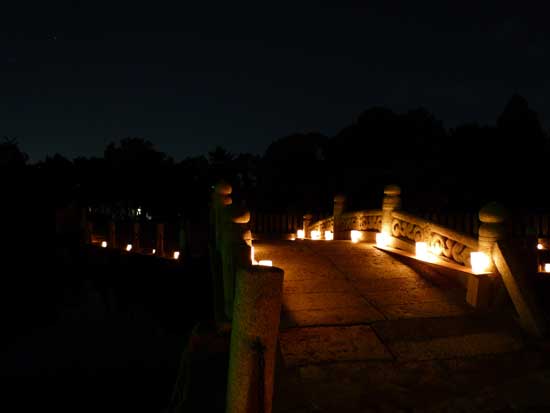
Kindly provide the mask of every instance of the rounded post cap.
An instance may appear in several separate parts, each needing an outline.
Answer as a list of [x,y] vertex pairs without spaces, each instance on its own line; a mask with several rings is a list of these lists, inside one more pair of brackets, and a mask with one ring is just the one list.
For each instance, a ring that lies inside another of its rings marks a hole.
[[401,193],[401,189],[398,185],[392,184],[384,187],[384,194],[387,195],[393,196],[400,195]]
[[250,211],[245,208],[235,205],[231,207],[231,211],[230,211],[232,222],[239,224],[245,224],[249,222],[250,220]]
[[220,195],[230,195],[232,192],[232,187],[231,185],[223,181],[216,184],[214,190],[215,188],[215,193],[219,194]]
[[505,207],[501,204],[497,202],[490,202],[481,208],[479,212],[479,220],[484,223],[502,223],[508,217],[508,213]]
[[334,202],[337,203],[344,203],[346,200],[346,196],[343,194],[336,194],[334,197]]
[[311,220],[313,216],[311,215],[313,214],[308,214],[310,213],[306,214],[303,217],[303,219],[307,220]]

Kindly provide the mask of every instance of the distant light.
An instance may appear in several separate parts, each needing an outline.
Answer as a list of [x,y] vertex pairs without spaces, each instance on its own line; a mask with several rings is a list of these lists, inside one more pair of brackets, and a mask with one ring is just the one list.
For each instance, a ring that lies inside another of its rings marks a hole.
[[381,233],[376,233],[376,244],[381,247],[385,247],[389,245],[390,239],[389,235],[388,234],[384,232],[379,232]]
[[173,257],[175,260],[179,259],[180,253],[179,251],[174,251],[173,256]]
[[332,240],[334,239],[334,235],[332,231],[325,231],[324,236],[325,240]]
[[250,253],[250,258],[252,263],[254,264],[255,262],[255,253],[254,246],[251,246]]
[[482,252],[471,252],[470,257],[471,255],[471,263],[472,271],[476,274],[481,274],[487,271],[490,265],[490,260],[488,255]]
[[271,268],[272,264],[272,260],[260,260],[258,264],[261,266],[270,266]]
[[106,241],[102,241],[101,243],[101,247],[103,248],[107,248],[107,243]]
[[137,208],[137,215],[141,215],[142,210],[140,209],[142,208]]
[[152,249],[152,254],[156,254],[156,249]]
[[126,248],[126,252],[127,250],[128,252],[132,250],[132,244],[127,244]]
[[427,261],[431,258],[428,251],[428,246],[426,242],[416,242],[415,247],[416,258]]
[[550,263],[545,263],[544,266],[544,272],[549,273],[550,273]]
[[290,239],[291,241],[295,241],[296,239],[296,237],[293,233],[291,236],[290,234]]
[[360,231],[356,230],[351,230],[350,234],[351,240],[354,243],[356,243],[360,241],[362,237],[362,235]]
[[299,239],[303,239],[305,238],[305,234],[304,230],[297,230],[297,238]]
[[537,249],[539,250],[543,250],[544,248],[544,246],[540,243],[537,244]]
[[312,230],[311,233],[311,239],[314,240],[319,240],[321,237],[320,231],[318,230]]

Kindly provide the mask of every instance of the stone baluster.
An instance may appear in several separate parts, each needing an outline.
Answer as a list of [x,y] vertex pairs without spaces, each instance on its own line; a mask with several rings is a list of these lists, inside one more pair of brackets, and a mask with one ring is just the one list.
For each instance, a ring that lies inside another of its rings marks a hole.
[[157,223],[156,230],[156,254],[160,256],[164,256],[165,251],[164,250],[164,233],[165,227],[164,223]]
[[310,231],[310,227],[312,219],[312,215],[311,214],[307,214],[303,216],[303,226],[304,236],[306,239],[311,237]]
[[284,271],[275,267],[249,266],[238,270],[235,296],[233,320],[231,334],[230,355],[227,388],[226,413],[255,413],[260,412],[271,413],[272,408],[276,347],[279,328]]
[[342,227],[342,221],[341,217],[345,208],[346,198],[343,194],[339,194],[334,197],[333,204],[333,227],[334,239],[337,240],[347,239],[350,237],[345,234]]
[[401,209],[401,188],[396,185],[387,185],[384,189],[384,195],[382,207],[382,217],[381,232],[385,233],[390,236],[392,236],[392,211]]

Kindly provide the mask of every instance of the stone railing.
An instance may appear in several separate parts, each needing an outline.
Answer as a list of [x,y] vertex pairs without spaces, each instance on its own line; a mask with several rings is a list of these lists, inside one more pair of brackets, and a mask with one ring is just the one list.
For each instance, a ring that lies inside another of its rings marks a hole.
[[365,211],[349,212],[343,213],[339,219],[339,231],[346,231],[357,230],[362,231],[374,231],[378,232],[381,230],[382,220],[382,210],[363,210]]
[[[500,285],[504,285],[519,315],[520,323],[525,329],[535,335],[542,335],[546,328],[544,320],[528,283],[524,268],[520,263],[522,255],[509,246],[507,235],[507,228],[514,227],[512,232],[526,239],[525,244],[534,251],[536,243],[536,236],[546,235],[550,229],[548,219],[545,215],[529,215],[529,220],[511,221],[513,225],[506,225],[505,221],[510,219],[508,212],[498,203],[490,203],[483,207],[474,219],[470,214],[455,217],[452,222],[464,228],[466,232],[477,234],[477,238],[457,230],[433,221],[401,210],[401,189],[395,185],[385,186],[381,210],[374,210],[351,212],[344,212],[345,197],[341,195],[335,196],[333,218],[311,223],[304,216],[304,232],[308,238],[312,229],[322,230],[332,224],[335,239],[352,239],[352,231],[356,231],[354,242],[379,240],[372,234],[381,233],[379,248],[406,257],[412,265],[419,260],[429,265],[439,266],[443,272],[456,274],[462,280],[466,290],[466,302],[475,307],[488,307]],[[484,269],[472,268],[471,255],[475,251],[483,260]],[[429,256],[416,255],[415,247],[418,242],[426,242]]]
[[469,236],[436,224],[428,220],[400,211],[392,211],[391,235],[398,239],[416,242],[426,242],[432,254],[463,266],[470,267],[470,253],[478,250],[478,240]]
[[250,212],[232,204],[232,188],[229,184],[221,183],[216,186],[212,195],[210,233],[210,252],[214,297],[214,311],[218,326],[224,331],[231,330],[226,399],[226,412],[251,413],[260,412],[271,413],[272,405],[276,350],[281,308],[284,272],[280,268],[254,265],[251,258],[252,236],[249,228]]
[[325,231],[329,231],[333,232],[334,230],[334,218],[332,217],[328,217],[328,218],[318,221],[313,224],[312,223],[309,227],[309,231],[319,231],[321,235],[325,233]]

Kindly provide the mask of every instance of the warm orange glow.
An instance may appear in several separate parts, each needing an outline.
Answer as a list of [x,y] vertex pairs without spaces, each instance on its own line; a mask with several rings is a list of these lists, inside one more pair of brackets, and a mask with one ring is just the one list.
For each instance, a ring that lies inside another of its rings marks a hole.
[[431,251],[434,256],[438,256],[441,255],[442,251],[443,251],[441,245],[438,243],[432,244]]
[[312,230],[311,233],[311,239],[314,240],[319,240],[321,237],[320,231],[318,230]]
[[256,262],[255,261],[254,250],[254,246],[251,246],[250,251],[250,258],[252,263]]
[[305,237],[305,235],[304,230],[297,230],[297,238],[300,239],[304,239]]
[[260,260],[258,264],[261,266],[272,266],[273,264],[272,265],[272,260]]
[[107,248],[107,243],[106,241],[102,241],[101,243],[101,247],[103,248]]
[[293,233],[290,237],[291,242],[292,241],[295,241],[296,239],[296,237]]
[[334,238],[333,232],[331,231],[325,231],[324,236],[325,240],[333,240]]
[[472,271],[476,274],[481,274],[487,271],[490,265],[490,260],[488,255],[482,252],[471,252],[471,263]]
[[431,259],[432,258],[429,253],[428,250],[428,246],[426,242],[416,242],[415,246],[415,250],[416,258],[427,261]]
[[543,250],[544,248],[544,246],[540,243],[537,244],[537,249],[539,250]]
[[132,250],[132,244],[127,244],[126,248],[126,252],[127,250],[128,252]]
[[544,272],[549,273],[550,273],[550,263],[545,263],[544,266]]
[[173,258],[177,260],[178,258],[179,260],[180,252],[178,251],[174,251],[173,256]]
[[381,232],[376,234],[376,244],[381,247],[385,247],[389,244],[390,240],[390,238],[388,234],[384,232]]
[[362,237],[362,235],[360,231],[356,230],[351,230],[350,234],[351,240],[354,243],[356,243],[360,241]]

